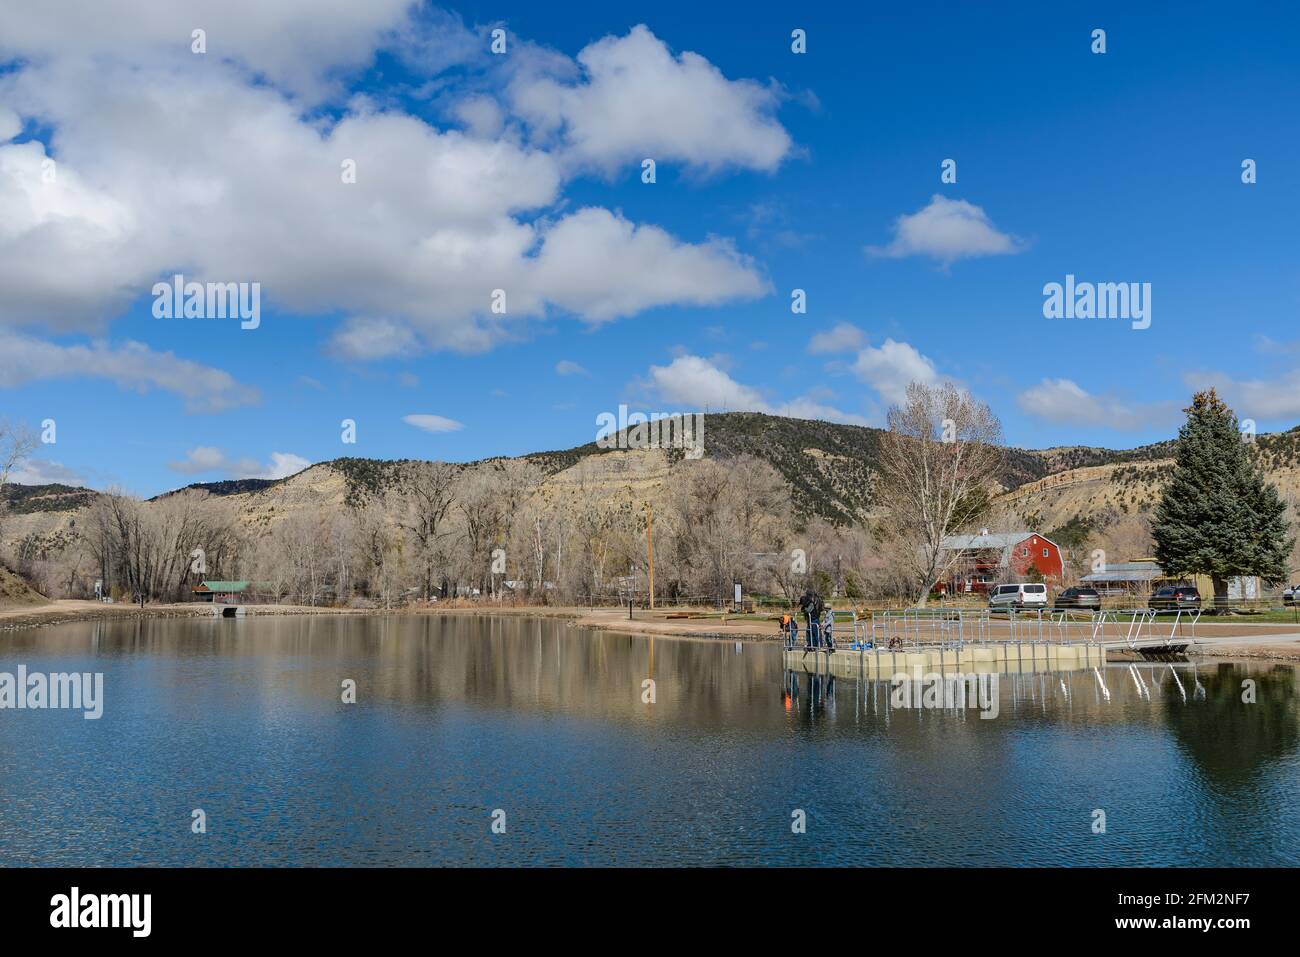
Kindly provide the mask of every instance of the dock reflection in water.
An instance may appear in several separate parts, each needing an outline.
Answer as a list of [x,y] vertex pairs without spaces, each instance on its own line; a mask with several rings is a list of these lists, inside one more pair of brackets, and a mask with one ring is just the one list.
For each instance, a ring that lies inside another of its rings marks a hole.
[[[0,711],[0,864],[392,865],[691,864],[1256,864],[1300,864],[1300,769],[1295,668],[1260,664],[1142,664],[999,676],[994,719],[968,707],[893,706],[891,682],[786,671],[780,646],[669,640],[583,631],[552,620],[383,617],[253,618],[240,621],[190,620],[72,624],[7,635],[0,645],[0,670],[104,671],[105,714],[98,722],[67,712]],[[507,834],[491,834],[491,812],[507,814]],[[1092,833],[1092,810],[1106,810],[1107,833]],[[207,815],[206,835],[189,829],[195,807]],[[807,834],[791,833],[794,810],[806,811]],[[356,681],[357,703],[342,703],[341,683]]]

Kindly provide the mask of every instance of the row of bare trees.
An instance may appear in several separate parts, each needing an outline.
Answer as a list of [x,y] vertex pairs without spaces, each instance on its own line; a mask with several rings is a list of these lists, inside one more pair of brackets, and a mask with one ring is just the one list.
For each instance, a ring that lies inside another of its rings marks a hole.
[[[593,456],[551,482],[527,460],[501,459],[468,466],[423,462],[401,463],[389,482],[345,506],[323,507],[291,484],[269,495],[273,506],[243,513],[241,501],[189,490],[146,502],[117,491],[102,495],[65,535],[24,549],[17,559],[49,594],[85,595],[99,579],[107,593],[138,602],[180,600],[202,579],[249,579],[264,599],[309,604],[372,603],[385,608],[410,601],[470,596],[520,596],[539,601],[598,603],[647,586],[653,534],[655,591],[660,598],[726,600],[737,581],[750,593],[796,596],[806,587],[854,598],[900,597],[923,602],[931,585],[947,571],[942,539],[980,519],[1001,466],[999,425],[989,409],[960,390],[912,385],[904,405],[891,410],[880,450],[877,507],[871,524],[839,525],[796,517],[788,482],[768,464],[753,458],[683,460],[672,466],[661,483],[641,489]],[[24,451],[7,466],[0,455],[0,484]]]

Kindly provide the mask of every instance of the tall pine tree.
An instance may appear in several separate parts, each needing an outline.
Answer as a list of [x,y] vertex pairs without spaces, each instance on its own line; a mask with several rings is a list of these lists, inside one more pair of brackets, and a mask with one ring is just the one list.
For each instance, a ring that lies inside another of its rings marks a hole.
[[1236,417],[1213,389],[1195,394],[1180,434],[1174,472],[1155,514],[1153,529],[1156,558],[1168,576],[1208,575],[1212,578],[1216,598],[1226,597],[1228,579],[1238,576],[1258,576],[1270,584],[1286,580],[1292,543],[1284,505],[1275,486],[1266,483],[1260,470],[1252,462]]

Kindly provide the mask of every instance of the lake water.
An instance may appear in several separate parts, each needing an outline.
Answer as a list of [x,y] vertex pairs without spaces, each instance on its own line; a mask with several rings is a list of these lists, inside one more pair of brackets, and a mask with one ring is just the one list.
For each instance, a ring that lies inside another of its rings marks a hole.
[[[982,721],[977,710],[891,709],[888,684],[787,675],[778,645],[656,639],[583,631],[562,622],[515,618],[321,617],[71,624],[0,635],[0,672],[104,672],[104,715],[92,722],[75,711],[0,710],[0,865],[1018,865],[1300,865],[1300,720],[1295,667],[1262,663],[1141,664],[1066,674],[1001,678],[997,718]],[[356,681],[356,704],[341,701],[345,680]],[[204,811],[207,833],[192,832],[193,810]],[[491,831],[497,809],[504,812],[505,834]],[[1244,680],[1253,682],[1255,703],[1242,702]],[[654,703],[644,702],[646,678],[654,679]],[[1094,833],[1097,810],[1105,813],[1105,833]],[[792,833],[801,811],[807,831]]]

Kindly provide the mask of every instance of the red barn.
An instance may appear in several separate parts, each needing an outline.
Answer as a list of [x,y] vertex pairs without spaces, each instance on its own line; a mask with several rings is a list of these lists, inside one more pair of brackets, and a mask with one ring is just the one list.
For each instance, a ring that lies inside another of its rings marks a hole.
[[1060,581],[1064,572],[1063,557],[1059,546],[1038,532],[1028,531],[990,534],[986,528],[977,535],[962,535],[945,538],[941,547],[950,554],[944,560],[955,559],[947,581],[936,583],[936,590],[947,593],[985,592],[990,585],[1010,579],[1024,579],[1034,568],[1047,582]]

